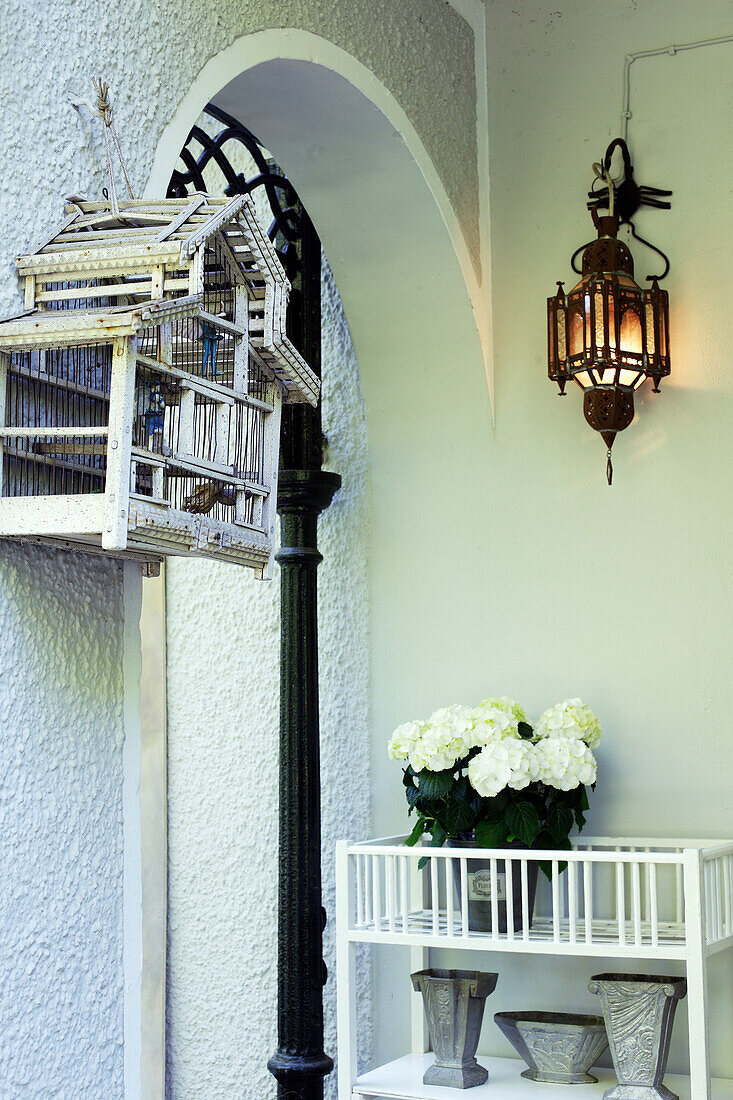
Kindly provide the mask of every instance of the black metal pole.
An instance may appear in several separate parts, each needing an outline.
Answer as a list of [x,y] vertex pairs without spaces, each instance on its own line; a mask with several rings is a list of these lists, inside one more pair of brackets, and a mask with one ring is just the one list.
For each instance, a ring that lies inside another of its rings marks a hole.
[[[281,574],[281,666],[278,933],[278,1049],[267,1064],[278,1082],[278,1100],[323,1100],[323,1078],[331,1072],[334,1062],[323,1050],[323,986],[326,974],[322,955],[322,935],[325,922],[321,891],[321,824],[318,668],[317,569],[322,558],[317,547],[317,517],[328,507],[341,482],[339,475],[322,471],[322,444],[320,410],[297,404],[284,410],[277,509],[281,517],[281,548],[277,555]],[[304,215],[299,269],[293,303],[291,335],[311,367],[320,374],[321,281],[321,244],[308,218]]]

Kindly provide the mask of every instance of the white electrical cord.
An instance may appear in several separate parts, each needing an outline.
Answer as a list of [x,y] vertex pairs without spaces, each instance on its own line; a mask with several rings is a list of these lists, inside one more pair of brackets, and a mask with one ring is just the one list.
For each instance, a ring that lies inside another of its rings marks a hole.
[[632,115],[630,108],[630,72],[632,64],[637,60],[657,56],[666,55],[675,56],[677,53],[702,47],[733,42],[733,34],[680,44],[674,44],[659,48],[626,55],[624,64],[623,79],[623,101],[621,119],[621,135],[626,141],[628,136],[628,123]]

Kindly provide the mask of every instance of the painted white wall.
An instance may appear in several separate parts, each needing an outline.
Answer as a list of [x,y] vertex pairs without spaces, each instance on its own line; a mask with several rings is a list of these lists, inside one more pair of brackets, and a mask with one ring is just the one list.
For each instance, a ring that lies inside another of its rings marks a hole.
[[[488,8],[496,402],[496,430],[492,432],[476,379],[456,356],[425,360],[422,386],[400,374],[391,376],[392,401],[378,405],[365,378],[374,508],[372,551],[372,677],[374,822],[377,836],[405,828],[398,766],[386,760],[385,740],[396,723],[429,713],[436,705],[505,693],[521,699],[532,715],[568,695],[580,695],[595,707],[605,729],[588,829],[593,833],[730,837],[733,824],[731,709],[733,690],[728,672],[732,599],[729,426],[733,408],[728,270],[733,237],[729,198],[733,159],[729,138],[733,45],[638,62],[633,68],[631,147],[638,181],[674,189],[672,212],[643,211],[638,229],[669,252],[673,375],[659,396],[643,394],[635,423],[616,440],[614,485],[604,483],[604,446],[584,422],[578,390],[559,401],[546,377],[545,301],[559,277],[570,280],[569,253],[594,234],[584,204],[592,167],[617,131],[625,53],[730,32],[730,4],[710,1],[693,9],[654,0],[615,4],[498,0]],[[597,999],[586,993],[589,975],[604,968],[603,960],[573,963],[522,960],[518,967],[500,958],[500,982],[489,1003],[481,1045],[486,1052],[511,1053],[489,1019],[496,1010],[553,1007],[597,1011]],[[379,1059],[407,1050],[408,959],[398,976],[384,981],[378,991],[376,1052]],[[713,1069],[720,1075],[733,1075],[731,961],[729,954],[712,965]],[[685,1069],[686,1011],[676,1025],[672,1065]],[[635,246],[638,276],[654,270],[652,258]]]

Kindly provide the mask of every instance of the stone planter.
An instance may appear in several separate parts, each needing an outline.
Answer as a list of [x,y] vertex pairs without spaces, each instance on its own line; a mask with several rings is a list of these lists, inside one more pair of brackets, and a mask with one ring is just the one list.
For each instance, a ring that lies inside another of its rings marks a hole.
[[414,989],[422,994],[433,1049],[436,1055],[435,1062],[424,1074],[423,1083],[464,1089],[483,1084],[488,1080],[488,1071],[477,1063],[475,1056],[479,1039],[486,997],[492,993],[498,980],[498,974],[473,971],[430,969],[411,974]]
[[[468,893],[468,925],[470,931],[492,932],[492,915],[490,861],[486,859],[467,859]],[[497,859],[497,932],[507,933],[507,898],[506,865],[504,860]],[[521,865],[517,862],[511,864],[513,900],[513,931],[518,934],[522,928]],[[533,860],[527,862],[528,898],[528,913],[531,926],[537,886],[538,863]],[[452,859],[453,874],[459,910],[462,911],[460,871],[460,860]],[[469,834],[452,843],[469,848],[477,848],[474,834]],[[518,851],[527,850],[521,844],[506,845]]]
[[598,1080],[588,1072],[608,1046],[608,1039],[602,1017],[552,1012],[496,1012],[494,1019],[497,1025],[528,1065],[522,1076],[533,1081],[564,1084],[595,1084]]
[[668,1059],[672,1028],[677,1002],[686,995],[687,986],[685,978],[631,974],[600,974],[590,979],[589,990],[600,997],[618,1085],[604,1093],[604,1100],[679,1100],[662,1082]]

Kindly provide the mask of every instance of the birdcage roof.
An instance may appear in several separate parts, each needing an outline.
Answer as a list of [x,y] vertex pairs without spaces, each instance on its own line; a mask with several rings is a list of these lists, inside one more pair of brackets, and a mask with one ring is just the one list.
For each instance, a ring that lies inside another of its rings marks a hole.
[[32,250],[17,257],[16,264],[21,275],[68,274],[90,268],[114,271],[139,269],[143,261],[171,262],[178,258],[184,263],[215,233],[219,233],[231,250],[231,258],[246,278],[251,279],[258,274],[282,284],[289,283],[274,247],[258,222],[252,199],[243,194],[229,199],[198,193],[183,199],[148,199],[120,201],[119,213],[113,214],[110,201],[92,202],[74,198],[66,202],[64,222]]
[[142,303],[83,310],[29,310],[0,321],[0,350],[9,351],[18,349],[49,348],[107,343],[115,338],[133,335],[143,329],[155,327],[183,316],[196,316],[201,312],[202,294],[168,299],[152,299]]
[[[109,202],[89,202],[75,197],[67,201],[65,222],[32,251],[16,258],[19,273],[42,291],[34,309],[0,322],[0,349],[10,350],[100,343],[184,316],[197,316],[244,336],[246,331],[207,314],[200,293],[174,297],[167,288],[173,286],[175,295],[188,286],[186,273],[196,253],[214,236],[235,281],[245,284],[252,309],[260,308],[259,330],[250,335],[253,353],[282,385],[286,401],[317,403],[321,382],[286,336],[285,315],[290,286],[276,251],[257,218],[252,198],[242,195],[229,199],[199,193],[182,199],[148,199],[121,201],[115,214]],[[97,299],[112,282],[128,304],[98,308],[84,296],[84,287]],[[151,292],[150,272],[161,265],[166,271],[161,297],[147,300]],[[42,307],[47,300],[68,299],[68,309]],[[42,288],[56,285],[50,293]]]

